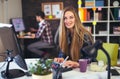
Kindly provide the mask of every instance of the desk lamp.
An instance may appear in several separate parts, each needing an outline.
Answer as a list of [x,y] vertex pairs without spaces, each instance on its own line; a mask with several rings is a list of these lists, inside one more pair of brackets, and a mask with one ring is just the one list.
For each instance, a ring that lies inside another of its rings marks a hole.
[[19,69],[9,69],[10,61],[11,63],[14,59],[17,64],[18,65],[22,68],[26,70],[27,70],[27,66],[25,62],[26,61],[23,61],[22,57],[19,55],[14,56],[16,57],[11,56],[11,54],[13,50],[8,50],[6,51],[7,55],[7,63],[6,70],[1,72],[2,77],[6,79],[6,78],[9,79],[20,77],[25,75],[24,71],[23,71]]
[[105,54],[107,58],[108,62],[108,69],[107,67],[108,71],[108,77],[107,75],[108,79],[110,79],[110,73],[111,61],[109,60],[111,60],[109,55],[106,50],[102,47],[102,41],[98,40],[91,46],[87,46],[82,49],[83,52],[90,56],[93,56],[93,58],[95,54],[96,56],[98,49],[101,49]]

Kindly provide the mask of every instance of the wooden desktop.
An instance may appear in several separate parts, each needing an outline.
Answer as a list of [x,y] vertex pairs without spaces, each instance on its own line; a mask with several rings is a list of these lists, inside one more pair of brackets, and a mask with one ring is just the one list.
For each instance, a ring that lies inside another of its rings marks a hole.
[[17,34],[17,37],[20,39],[24,39],[28,38],[33,39],[35,38],[35,33],[27,32],[28,33],[24,33],[20,34],[22,33]]

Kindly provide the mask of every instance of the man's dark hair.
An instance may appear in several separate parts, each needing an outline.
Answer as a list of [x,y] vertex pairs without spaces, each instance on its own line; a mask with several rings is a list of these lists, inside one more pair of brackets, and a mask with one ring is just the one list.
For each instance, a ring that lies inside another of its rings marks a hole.
[[38,11],[37,13],[36,11],[36,16],[41,16],[42,19],[46,18],[45,17],[45,16],[44,12],[40,11]]

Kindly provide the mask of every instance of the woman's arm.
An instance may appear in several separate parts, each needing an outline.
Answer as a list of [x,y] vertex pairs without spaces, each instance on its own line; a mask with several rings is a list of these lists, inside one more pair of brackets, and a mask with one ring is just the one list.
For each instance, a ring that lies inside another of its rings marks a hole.
[[54,58],[54,62],[62,63],[64,60],[64,58]]
[[75,68],[79,67],[79,63],[74,61],[69,60],[65,62],[64,66]]

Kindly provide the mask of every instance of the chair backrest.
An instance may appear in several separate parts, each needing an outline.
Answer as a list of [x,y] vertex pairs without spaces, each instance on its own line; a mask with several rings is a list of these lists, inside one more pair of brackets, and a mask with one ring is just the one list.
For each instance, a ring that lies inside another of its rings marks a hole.
[[16,44],[18,44],[15,38],[14,32],[13,32],[12,28],[5,27],[1,27],[3,28],[0,28],[0,56],[2,54],[3,55],[4,55],[4,56],[1,56],[0,57],[0,61],[4,61],[5,60],[5,56],[5,52],[8,48],[8,50],[13,50],[12,55],[12,56],[16,56],[14,55],[18,54],[19,48],[18,50],[18,45]]
[[[111,60],[111,66],[113,66],[117,65],[118,55],[119,44],[113,43],[103,43],[103,48],[107,51],[110,56]],[[103,51],[102,50],[98,50],[97,60],[103,60],[106,64],[107,62],[107,58]]]

